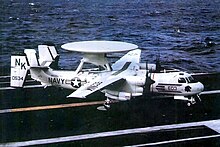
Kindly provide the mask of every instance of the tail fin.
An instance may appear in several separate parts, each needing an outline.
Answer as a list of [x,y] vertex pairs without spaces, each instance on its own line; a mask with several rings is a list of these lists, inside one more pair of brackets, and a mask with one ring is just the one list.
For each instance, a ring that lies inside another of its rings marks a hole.
[[56,61],[56,57],[58,57],[59,56],[54,46],[40,45],[38,46],[39,54],[39,61],[36,55],[36,51],[33,49],[25,49],[23,54],[16,55],[12,55],[11,58],[11,78],[10,83],[11,87],[23,87],[23,86],[28,69],[29,71],[30,69],[31,77],[32,78],[36,80],[40,80],[39,79],[38,77],[43,67],[48,69],[48,68],[52,62]]
[[31,67],[49,67],[51,63],[55,61],[57,56],[59,56],[54,46],[43,45],[39,45],[38,48],[39,56],[39,60],[37,59],[36,52],[34,49],[25,49],[25,51],[24,51],[28,59],[30,66]]
[[25,49],[24,52],[25,53],[30,67],[39,67],[40,65],[36,55],[36,50],[32,49]]
[[11,71],[10,86],[13,87],[23,87],[24,82],[27,74],[27,72],[29,68],[29,64],[28,62],[25,54],[21,54],[17,55],[12,55],[11,58]]
[[37,81],[39,81],[39,76],[42,69],[42,66],[40,66],[39,61],[36,54],[36,50],[32,49],[25,49],[24,52],[26,55],[28,62],[30,66],[30,70],[31,78]]
[[58,57],[58,54],[54,46],[43,45],[39,45],[38,48],[39,54],[39,58],[40,66],[50,66],[51,63],[56,60],[56,57]]

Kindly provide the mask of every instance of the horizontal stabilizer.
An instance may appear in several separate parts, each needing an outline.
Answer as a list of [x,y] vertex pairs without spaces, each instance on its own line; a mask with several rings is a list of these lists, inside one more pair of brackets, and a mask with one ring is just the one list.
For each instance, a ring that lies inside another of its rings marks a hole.
[[37,68],[40,69],[49,69],[49,67],[47,66],[32,66],[31,69]]

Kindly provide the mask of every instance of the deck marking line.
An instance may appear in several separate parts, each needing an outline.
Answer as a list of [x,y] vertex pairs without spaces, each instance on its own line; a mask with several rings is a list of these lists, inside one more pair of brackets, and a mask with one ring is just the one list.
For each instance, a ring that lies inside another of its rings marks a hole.
[[[30,86],[26,86],[22,87],[25,89],[32,88],[42,88],[46,86],[43,85],[28,85]],[[17,88],[11,87],[1,87],[0,90],[12,90]]]
[[86,106],[97,105],[104,104],[105,101],[96,101],[92,102],[86,102],[78,103],[62,104],[55,105],[41,106],[30,107],[22,108],[18,108],[6,109],[0,110],[0,114],[8,113],[17,112],[33,111],[41,110],[56,109],[64,108],[73,107],[77,107]]
[[207,136],[195,137],[187,138],[179,139],[164,141],[152,143],[141,144],[137,145],[132,145],[129,147],[135,147],[150,146],[162,145],[166,144],[175,143],[187,141],[199,140],[204,139],[212,138],[216,138],[220,137],[220,134],[216,134],[218,135],[211,135]]
[[[73,141],[81,140],[98,138],[103,137],[117,136],[131,134],[144,133],[157,131],[173,129],[177,129],[187,127],[203,126],[207,126],[211,124],[216,124],[214,123],[220,124],[220,119],[216,120],[211,120],[207,121],[195,122],[179,124],[175,124],[158,126],[149,127],[141,128],[130,129],[124,130],[111,131],[107,132],[102,132],[90,134],[77,135],[73,136],[59,137],[55,138],[43,139],[26,141],[16,142],[12,142],[0,144],[0,146],[7,146],[11,147],[16,146],[22,146],[41,145],[46,144],[59,143]],[[220,134],[216,134],[219,135],[220,135]]]

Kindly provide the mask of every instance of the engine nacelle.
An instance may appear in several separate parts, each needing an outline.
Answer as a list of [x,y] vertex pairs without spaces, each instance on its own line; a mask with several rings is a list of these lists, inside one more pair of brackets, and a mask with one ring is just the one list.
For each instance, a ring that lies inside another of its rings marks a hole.
[[145,77],[137,76],[130,76],[126,78],[126,80],[129,84],[137,86],[144,86],[146,78]]
[[126,101],[131,99],[131,93],[123,92],[111,91],[107,91],[106,93],[105,91],[105,96],[109,98],[121,101]]
[[156,71],[156,64],[149,64],[143,63],[139,63],[140,70],[141,69],[148,70],[152,72],[152,71]]
[[119,101],[120,99],[123,100],[130,100],[131,98],[131,93],[123,92],[119,92]]

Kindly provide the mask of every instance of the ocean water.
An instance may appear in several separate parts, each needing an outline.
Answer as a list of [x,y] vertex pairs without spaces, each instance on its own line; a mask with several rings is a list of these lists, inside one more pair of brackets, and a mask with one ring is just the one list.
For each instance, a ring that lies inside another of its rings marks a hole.
[[88,1],[76,0],[1,0],[0,17],[0,59],[1,75],[9,74],[10,60],[10,56],[12,52],[21,52],[27,48],[37,49],[37,46],[46,42],[51,42],[55,44],[60,54],[60,67],[68,69],[75,69],[78,63],[80,58],[77,53],[67,52],[61,49],[61,45],[69,42],[89,40],[115,40],[128,42],[136,44],[142,49],[142,61],[147,62],[154,63],[158,56],[162,64],[166,66],[178,68],[191,72],[220,72],[220,14],[220,0],[214,0],[211,1],[203,0],[125,0],[120,1],[116,0],[106,0],[108,1],[97,0]]

